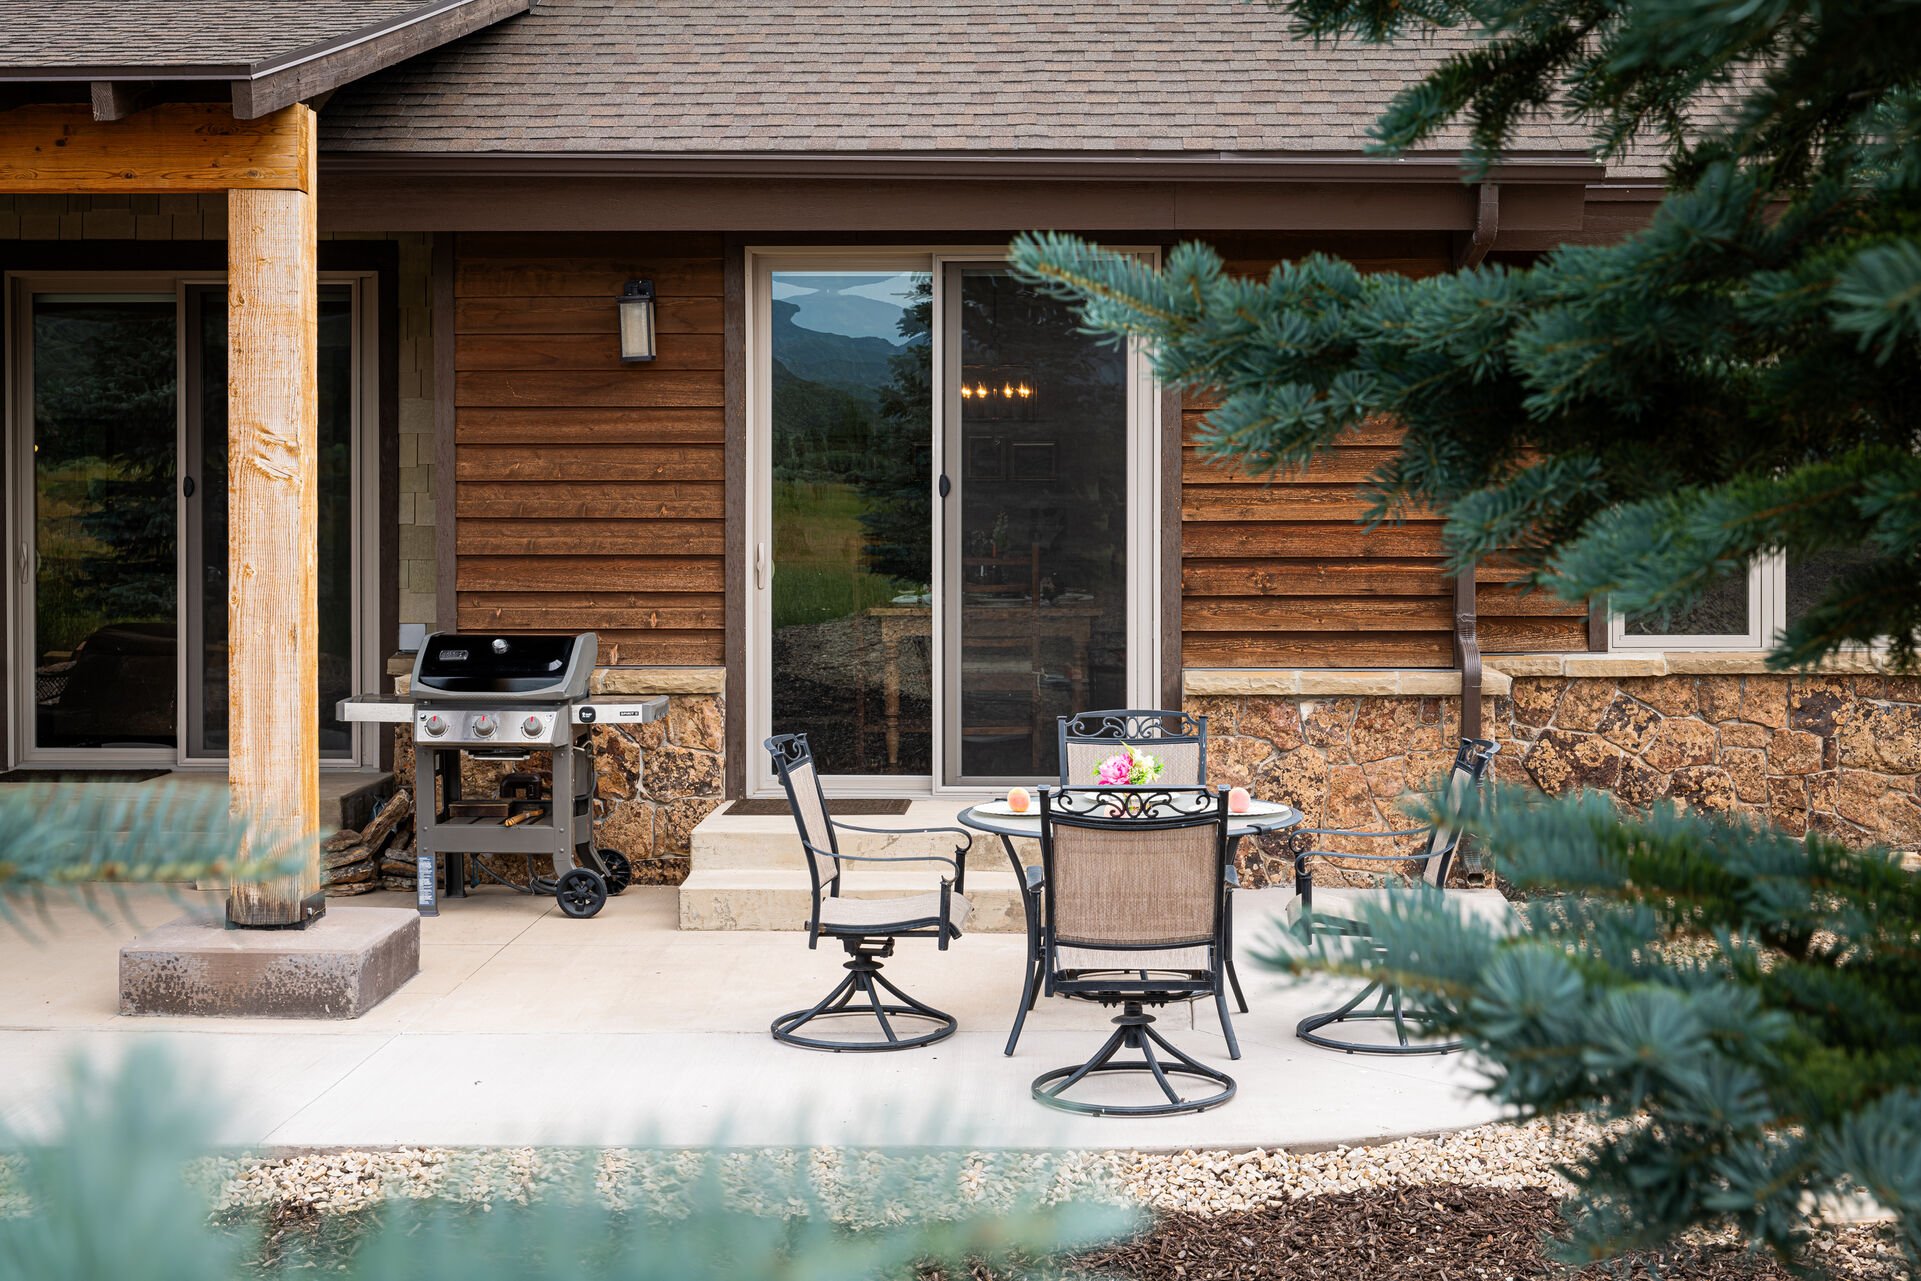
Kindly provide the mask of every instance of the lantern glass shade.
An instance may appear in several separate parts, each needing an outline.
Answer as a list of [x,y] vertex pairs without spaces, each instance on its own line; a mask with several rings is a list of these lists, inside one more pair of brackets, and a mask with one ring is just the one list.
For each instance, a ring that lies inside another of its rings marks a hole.
[[655,299],[653,284],[648,280],[629,280],[617,302],[621,359],[625,362],[642,362],[655,360],[656,352]]

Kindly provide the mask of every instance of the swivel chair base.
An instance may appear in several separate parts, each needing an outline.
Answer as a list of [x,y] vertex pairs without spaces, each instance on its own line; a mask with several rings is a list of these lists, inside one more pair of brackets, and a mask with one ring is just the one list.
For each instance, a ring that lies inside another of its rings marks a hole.
[[[1044,1106],[1077,1114],[1100,1116],[1156,1116],[1200,1112],[1232,1100],[1237,1088],[1232,1078],[1181,1051],[1153,1028],[1154,1017],[1145,1013],[1140,1002],[1127,1001],[1123,1013],[1112,1020],[1117,1027],[1097,1053],[1080,1066],[1055,1069],[1033,1079],[1032,1096]],[[1131,1105],[1084,1102],[1064,1097],[1065,1092],[1092,1076],[1127,1073],[1150,1075],[1167,1099],[1165,1103]],[[1173,1077],[1205,1082],[1216,1089],[1200,1097],[1188,1098],[1175,1088]],[[1122,1050],[1138,1050],[1140,1059],[1115,1061]]]
[[[1401,1056],[1445,1054],[1461,1050],[1461,1041],[1417,1042],[1410,1033],[1418,1035],[1429,1021],[1426,1012],[1404,1008],[1398,988],[1377,981],[1367,985],[1353,998],[1337,1009],[1308,1016],[1297,1024],[1296,1034],[1299,1039],[1320,1047],[1349,1053]],[[1393,1023],[1396,1038],[1395,1043],[1352,1041],[1321,1034],[1321,1029],[1345,1024],[1376,1021]],[[1373,1007],[1364,1011],[1359,1008],[1371,995],[1376,997]]]
[[[955,1018],[908,995],[881,974],[881,959],[892,954],[893,939],[844,938],[843,942],[850,958],[843,966],[849,972],[829,994],[811,1008],[781,1015],[770,1024],[770,1032],[777,1041],[807,1049],[838,1052],[884,1052],[917,1048],[944,1040],[958,1030]],[[801,1029],[819,1020],[872,1018],[878,1026],[882,1040],[845,1040],[799,1034]],[[893,1023],[898,1018],[929,1029],[916,1035],[904,1035]],[[893,996],[898,1003],[885,1003],[882,993]]]

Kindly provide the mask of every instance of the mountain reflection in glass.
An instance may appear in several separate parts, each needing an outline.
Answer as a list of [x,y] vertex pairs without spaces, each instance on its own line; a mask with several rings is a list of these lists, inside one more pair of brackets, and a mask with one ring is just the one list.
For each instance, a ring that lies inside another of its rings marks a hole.
[[931,773],[931,599],[932,565],[930,344],[932,277],[918,271],[781,271],[772,276],[770,355],[772,526],[771,722],[775,733],[806,732],[824,774],[925,775]]

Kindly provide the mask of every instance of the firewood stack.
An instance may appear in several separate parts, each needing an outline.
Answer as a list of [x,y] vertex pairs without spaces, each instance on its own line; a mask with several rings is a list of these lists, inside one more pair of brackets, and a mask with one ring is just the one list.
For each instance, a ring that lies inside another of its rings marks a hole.
[[416,888],[412,793],[403,787],[392,795],[363,830],[341,829],[322,845],[322,879],[325,892],[331,896],[351,896],[378,890],[403,890],[411,892]]

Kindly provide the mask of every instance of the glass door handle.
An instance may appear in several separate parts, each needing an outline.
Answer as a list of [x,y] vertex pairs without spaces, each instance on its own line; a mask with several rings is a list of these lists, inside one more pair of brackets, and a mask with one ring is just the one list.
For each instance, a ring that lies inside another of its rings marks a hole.
[[18,580],[23,586],[30,583],[33,558],[27,543],[23,541],[18,544],[16,557]]
[[950,496],[952,488],[950,478],[944,472],[939,476],[938,485],[938,493],[941,498],[945,499]]
[[757,590],[764,590],[767,586],[769,568],[765,542],[757,542],[754,557],[754,571]]
[[193,477],[189,475],[182,478],[182,491],[183,497],[192,498],[196,491],[196,483]]

